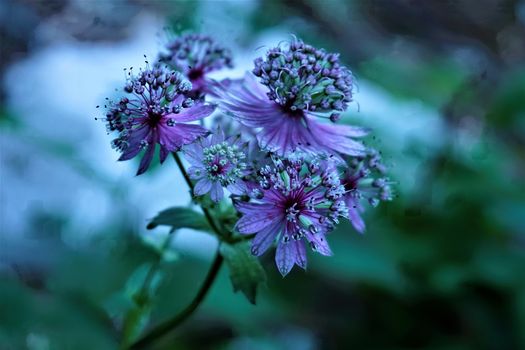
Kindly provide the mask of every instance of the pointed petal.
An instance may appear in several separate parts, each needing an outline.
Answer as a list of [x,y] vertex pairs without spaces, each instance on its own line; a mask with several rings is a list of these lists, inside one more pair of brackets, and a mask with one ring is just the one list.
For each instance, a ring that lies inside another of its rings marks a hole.
[[119,161],[125,161],[133,158],[139,154],[141,149],[140,146],[136,145],[129,144],[125,150],[121,155],[118,160]]
[[205,178],[200,179],[195,185],[194,190],[194,194],[197,196],[201,196],[207,193],[211,190],[212,186],[212,184],[209,179]]
[[214,144],[220,143],[224,141],[225,138],[224,133],[221,127],[219,126],[218,126],[212,135],[210,143],[213,145]]
[[214,182],[211,188],[211,197],[212,201],[217,202],[218,202],[223,199],[224,193],[222,187],[219,182]]
[[195,142],[185,147],[183,153],[185,158],[191,165],[196,166],[202,166],[203,156],[202,151],[202,147],[199,142]]
[[361,207],[360,205],[355,198],[350,198],[346,200],[346,204],[348,209],[348,216],[351,223],[354,228],[360,233],[364,233],[366,228],[365,223],[360,214],[359,211]]
[[262,210],[263,206],[261,204],[261,210],[257,212],[253,212],[243,215],[238,221],[235,227],[242,234],[247,234],[256,233],[262,230],[269,225],[273,224],[277,220],[279,220],[281,215],[278,211],[272,210]]
[[127,140],[128,146],[120,156],[119,161],[123,161],[128,160],[135,157],[141,150],[141,140],[147,140],[151,139],[151,128],[146,125],[134,129],[131,131]]
[[294,244],[290,242],[286,243],[279,243],[276,251],[275,260],[278,270],[284,278],[291,270],[295,263],[296,259],[296,250]]
[[273,224],[269,225],[265,228],[257,233],[255,237],[253,238],[251,251],[253,255],[258,256],[264,254],[273,243],[275,239],[280,233],[283,225],[280,221],[277,221]]
[[162,146],[160,146],[159,159],[160,157],[160,163],[163,164],[170,152],[164,147]]
[[247,191],[247,189],[245,183],[241,180],[237,180],[237,181],[227,186],[228,191],[229,191],[233,194],[238,195],[242,195],[246,193]]
[[337,126],[318,123],[310,120],[309,123],[314,131],[313,135],[317,142],[325,148],[344,154],[354,156],[362,156],[366,154],[366,147],[362,143],[342,135]]
[[196,103],[192,108],[184,109],[181,113],[175,114],[169,114],[164,117],[167,121],[169,118],[173,118],[177,122],[188,122],[202,119],[212,114],[216,110],[216,105],[210,104]]
[[144,155],[140,163],[139,168],[136,174],[137,176],[143,174],[148,168],[153,158],[154,152],[155,152],[156,144],[154,143],[147,146],[147,147]]
[[328,256],[332,256],[333,254],[329,246],[324,233],[320,232],[321,233],[313,234],[307,231],[306,237],[310,244],[313,250],[320,253],[322,255]]
[[292,243],[295,245],[296,253],[296,258],[295,263],[299,266],[304,269],[306,269],[307,265],[307,256],[305,246],[303,240],[299,240]]
[[182,146],[187,145],[192,143],[200,137],[206,136],[209,132],[208,130],[199,125],[179,123],[172,126],[163,125],[159,124],[157,128],[159,129],[159,143],[164,146],[170,151],[174,152],[179,150]]

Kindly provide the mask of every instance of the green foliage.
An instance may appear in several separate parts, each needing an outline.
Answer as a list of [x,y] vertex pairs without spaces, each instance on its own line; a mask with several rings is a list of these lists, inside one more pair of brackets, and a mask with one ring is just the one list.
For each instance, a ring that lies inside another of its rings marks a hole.
[[190,208],[184,207],[173,207],[162,211],[149,222],[146,229],[153,229],[159,226],[170,226],[174,230],[182,228],[189,228],[202,231],[210,232],[212,231],[204,215]]
[[251,254],[250,249],[250,243],[246,241],[233,244],[222,243],[220,247],[220,253],[224,258],[229,269],[231,281],[235,292],[241,291],[252,304],[256,304],[256,297],[257,289],[259,285],[266,282],[266,274],[258,259]]
[[147,325],[149,320],[152,309],[155,293],[163,278],[163,273],[153,264],[147,263],[138,267],[130,276],[122,292],[120,292],[113,296],[108,304],[108,311],[112,314],[114,319],[120,319],[122,323],[122,345],[129,344],[139,336]]

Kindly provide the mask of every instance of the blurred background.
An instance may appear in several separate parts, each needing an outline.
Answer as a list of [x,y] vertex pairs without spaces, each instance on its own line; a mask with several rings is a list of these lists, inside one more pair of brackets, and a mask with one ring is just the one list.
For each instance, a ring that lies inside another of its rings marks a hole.
[[236,68],[221,74],[239,78],[257,56],[294,34],[314,45],[338,52],[357,77],[358,93],[342,121],[374,128],[366,143],[381,150],[395,182],[396,199],[366,212],[367,232],[361,237],[346,223],[330,236],[334,257],[328,258],[310,254],[307,272],[296,268],[284,280],[276,270],[271,253],[262,258],[269,277],[254,306],[233,290],[225,268],[206,299],[190,320],[155,346],[160,349],[525,349],[525,1],[513,0],[289,0],[285,1],[5,0],[0,2],[0,349],[116,349],[127,318],[134,317],[146,328],[178,312],[191,300],[203,279],[218,245],[212,236],[188,229],[177,232],[151,288],[151,300],[137,308],[132,298],[156,256],[168,229],[145,230],[147,221],[165,207],[188,204],[190,198],[174,165],[169,162],[135,178],[136,162],[117,162],[118,155],[110,146],[97,106],[124,84],[123,67],[142,66],[145,54],[153,59],[166,41],[165,28],[211,34],[234,51]]

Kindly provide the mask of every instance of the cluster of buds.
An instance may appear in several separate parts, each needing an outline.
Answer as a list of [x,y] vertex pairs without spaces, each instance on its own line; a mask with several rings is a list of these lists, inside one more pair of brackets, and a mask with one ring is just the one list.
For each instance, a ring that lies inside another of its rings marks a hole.
[[344,111],[352,100],[353,78],[351,72],[339,63],[339,55],[334,53],[327,53],[322,49],[317,49],[298,40],[293,40],[287,49],[276,47],[269,50],[265,59],[261,58],[256,59],[253,74],[260,78],[260,82],[269,88],[268,97],[280,105],[292,111],[303,110],[321,112]]

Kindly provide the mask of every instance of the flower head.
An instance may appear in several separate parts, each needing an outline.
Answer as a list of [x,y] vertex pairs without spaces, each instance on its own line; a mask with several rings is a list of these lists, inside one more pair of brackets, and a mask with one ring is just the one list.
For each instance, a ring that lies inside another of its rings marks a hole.
[[186,148],[184,152],[187,160],[191,163],[192,167],[188,169],[190,176],[197,181],[194,190],[195,195],[200,196],[210,192],[211,199],[215,202],[219,201],[224,197],[223,188],[227,188],[232,194],[242,195],[247,191],[242,179],[249,171],[246,161],[246,149],[244,143],[243,145],[239,136],[226,138],[220,128],[214,134],[209,137]]
[[339,218],[348,215],[343,199],[344,189],[334,168],[326,163],[310,162],[299,159],[293,160],[280,159],[274,158],[273,165],[263,167],[259,172],[259,187],[254,193],[255,197],[252,202],[235,202],[238,211],[243,214],[235,226],[241,234],[256,234],[252,242],[252,253],[257,256],[262,254],[277,240],[277,247],[275,260],[280,273],[285,277],[295,264],[305,269],[307,264],[306,249],[306,243],[315,251],[323,255],[333,254],[324,236],[339,223]]
[[265,59],[261,58],[256,59],[253,74],[260,78],[261,83],[267,86],[270,90],[267,94],[269,98],[290,111],[303,110],[322,112],[339,111],[344,111],[352,100],[353,79],[350,70],[339,64],[339,55],[334,53],[328,53],[321,49],[317,49],[298,40],[293,40],[286,50],[276,47],[269,50]]
[[392,183],[386,178],[382,176],[385,172],[385,168],[381,161],[379,153],[371,148],[365,156],[352,159],[342,178],[342,183],[345,189],[344,200],[348,209],[348,216],[353,226],[358,232],[363,233],[366,227],[361,215],[364,210],[362,202],[366,201],[371,205],[375,207],[382,201],[388,201],[392,200],[393,193],[390,186]]
[[[348,104],[352,99],[352,76],[349,70],[339,64],[337,55],[324,52],[297,40],[292,42],[286,50],[277,47],[269,51],[265,60],[261,58],[255,60],[254,75],[248,74],[243,80],[224,83],[213,91],[221,98],[220,105],[223,109],[236,117],[240,122],[249,127],[258,129],[257,139],[261,148],[268,150],[285,157],[296,151],[319,155],[334,156],[342,161],[341,155],[359,156],[365,154],[365,146],[351,138],[366,136],[368,130],[354,126],[333,124],[340,119],[340,112],[346,109]],[[332,123],[319,123],[316,117],[323,117]],[[260,77],[260,84],[256,81],[253,75]]]
[[108,132],[118,132],[118,137],[112,141],[112,146],[121,152],[120,161],[128,160],[135,157],[144,149],[144,154],[141,160],[137,175],[144,173],[151,163],[157,143],[160,147],[160,162],[163,163],[169,153],[177,151],[184,145],[190,144],[200,137],[208,134],[207,130],[198,125],[184,123],[201,119],[210,115],[214,110],[216,106],[199,102],[195,102],[190,98],[185,97],[184,93],[191,90],[191,83],[184,79],[180,73],[170,71],[163,67],[157,66],[152,68],[148,66],[135,76],[130,71],[124,91],[128,94],[117,102],[111,102],[108,107],[106,118]]
[[193,84],[193,91],[201,92],[206,89],[207,80],[206,74],[226,67],[230,68],[233,67],[232,60],[232,55],[230,50],[221,46],[214,41],[211,37],[199,34],[187,34],[170,41],[166,46],[168,52],[160,54],[159,61],[168,64],[174,69],[183,73]]

